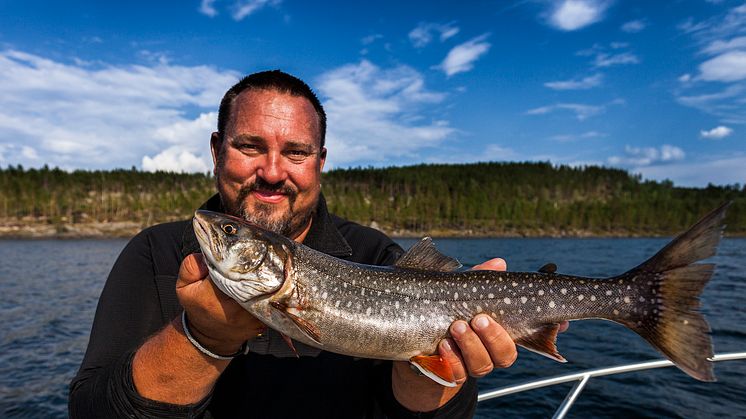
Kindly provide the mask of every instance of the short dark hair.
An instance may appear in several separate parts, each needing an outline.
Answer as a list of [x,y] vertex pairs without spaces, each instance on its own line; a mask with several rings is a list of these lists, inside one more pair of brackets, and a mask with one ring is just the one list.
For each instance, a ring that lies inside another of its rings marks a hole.
[[320,147],[324,147],[325,143],[326,125],[326,114],[317,96],[307,84],[298,78],[280,70],[271,70],[254,73],[244,77],[226,92],[220,104],[218,116],[218,126],[217,126],[219,138],[222,140],[226,127],[231,116],[233,102],[238,95],[247,90],[272,90],[282,93],[305,98],[312,104],[318,116],[319,121]]

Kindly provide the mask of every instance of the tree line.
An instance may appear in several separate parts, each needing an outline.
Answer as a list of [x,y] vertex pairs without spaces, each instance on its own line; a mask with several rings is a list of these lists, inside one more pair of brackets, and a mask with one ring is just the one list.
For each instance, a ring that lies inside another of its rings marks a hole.
[[[580,167],[560,166],[539,162],[490,162],[486,163],[420,165],[400,167],[334,169],[322,175],[322,189],[332,212],[367,225],[374,223],[388,232],[397,234],[530,235],[558,234],[637,235],[668,235],[686,228],[711,209],[728,200],[735,201],[726,219],[729,234],[746,234],[746,185],[708,186],[704,188],[676,187],[669,181],[647,181],[624,170],[592,166]],[[120,169],[105,171],[66,171],[56,168],[25,169],[19,165],[0,169],[0,222],[89,223],[119,221],[136,221],[144,227],[160,222],[185,219],[215,191],[214,180],[210,174],[183,174]]]

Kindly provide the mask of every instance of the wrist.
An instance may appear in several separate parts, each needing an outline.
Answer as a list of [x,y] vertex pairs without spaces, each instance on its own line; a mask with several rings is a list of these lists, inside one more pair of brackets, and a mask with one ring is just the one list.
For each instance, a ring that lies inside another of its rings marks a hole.
[[182,332],[192,345],[203,354],[211,358],[221,360],[230,360],[236,356],[248,353],[249,348],[246,341],[239,343],[226,343],[213,338],[201,332],[199,328],[194,326],[188,319],[186,311],[183,311],[178,323]]
[[439,408],[443,406],[457,394],[463,385],[459,384],[455,387],[444,387],[425,376],[419,374],[411,368],[408,362],[404,361],[393,362],[391,374],[392,374],[392,391],[395,398],[402,406],[411,411],[418,412],[428,412]]

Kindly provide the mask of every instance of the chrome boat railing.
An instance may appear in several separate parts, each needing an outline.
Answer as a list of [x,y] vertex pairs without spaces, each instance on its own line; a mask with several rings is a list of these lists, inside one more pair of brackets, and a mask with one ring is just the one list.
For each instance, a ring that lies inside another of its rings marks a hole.
[[[479,402],[516,393],[564,383],[576,381],[574,386],[567,395],[565,399],[556,411],[552,418],[563,419],[591,378],[603,376],[650,369],[673,366],[672,362],[668,360],[657,360],[605,368],[595,369],[528,382],[522,384],[504,387],[480,393],[477,398]],[[714,362],[738,360],[746,360],[746,352],[716,354],[710,361]]]

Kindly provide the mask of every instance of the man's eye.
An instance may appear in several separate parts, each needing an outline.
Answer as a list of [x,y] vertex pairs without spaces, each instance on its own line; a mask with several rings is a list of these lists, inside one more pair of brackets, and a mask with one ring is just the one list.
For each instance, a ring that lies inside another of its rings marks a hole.
[[245,151],[255,151],[259,149],[259,148],[257,145],[253,144],[241,144],[237,146],[240,150]]
[[311,153],[307,151],[303,150],[291,150],[286,153],[288,157],[292,160],[297,161],[301,161],[305,159],[310,156]]

